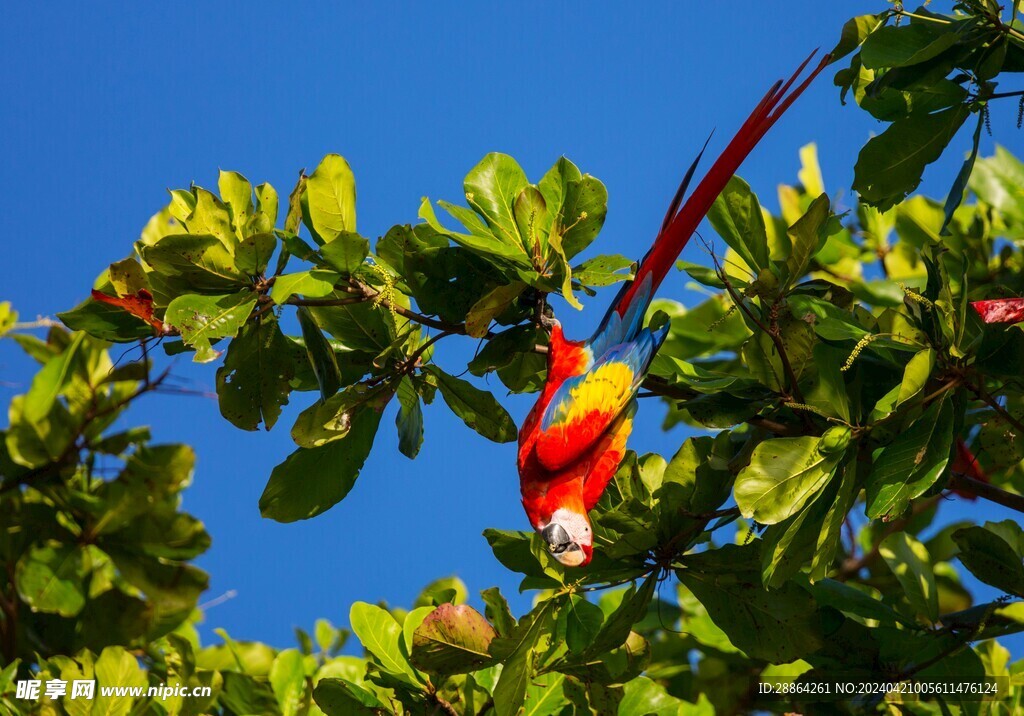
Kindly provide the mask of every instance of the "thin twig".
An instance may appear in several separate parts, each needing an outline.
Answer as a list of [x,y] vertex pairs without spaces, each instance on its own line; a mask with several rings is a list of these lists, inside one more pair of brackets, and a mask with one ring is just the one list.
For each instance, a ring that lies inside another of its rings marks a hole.
[[966,387],[980,399],[996,412],[1003,420],[1024,434],[1024,424],[1005,409],[998,402],[984,387],[981,383],[975,385],[969,382],[965,382]]

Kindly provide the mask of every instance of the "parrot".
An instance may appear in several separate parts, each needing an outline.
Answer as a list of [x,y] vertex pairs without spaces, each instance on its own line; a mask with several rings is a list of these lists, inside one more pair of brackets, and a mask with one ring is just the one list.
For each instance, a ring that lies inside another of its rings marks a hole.
[[517,460],[522,500],[529,521],[555,559],[567,568],[587,565],[593,557],[593,533],[588,513],[596,504],[624,457],[637,406],[636,396],[655,355],[668,334],[668,326],[642,327],[654,293],[722,190],[754,147],[831,60],[827,54],[800,84],[794,85],[814,56],[813,52],[784,83],[781,79],[771,87],[684,203],[686,192],[702,156],[703,148],[686,172],[650,250],[641,261],[632,280],[624,283],[592,337],[585,341],[567,340],[557,319],[543,321],[549,332],[546,381],[519,431]]

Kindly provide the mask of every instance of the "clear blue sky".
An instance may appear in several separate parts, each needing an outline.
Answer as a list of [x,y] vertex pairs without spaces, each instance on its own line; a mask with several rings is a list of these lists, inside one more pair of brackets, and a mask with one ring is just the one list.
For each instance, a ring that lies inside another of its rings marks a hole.
[[[773,80],[787,74],[815,47],[831,48],[848,16],[884,9],[883,1],[737,0],[727,3],[345,3],[102,3],[16,3],[6,8],[0,28],[0,135],[3,139],[0,191],[4,206],[3,294],[27,317],[52,314],[78,303],[105,264],[127,255],[145,220],[167,201],[166,188],[216,184],[217,168],[234,169],[287,195],[300,168],[312,168],[328,151],[346,155],[357,174],[360,233],[375,238],[396,223],[415,222],[420,196],[460,200],[462,176],[488,151],[510,152],[536,178],[562,153],[607,184],[611,209],[596,250],[642,256],[686,164],[714,126],[719,147]],[[204,632],[221,625],[238,638],[256,638],[280,645],[291,644],[293,625],[309,626],[320,615],[342,624],[354,599],[408,604],[430,578],[457,572],[474,591],[497,584],[513,598],[518,580],[495,563],[480,532],[488,527],[527,528],[519,502],[513,446],[484,442],[436,403],[426,411],[426,444],[415,463],[399,455],[390,417],[384,420],[375,448],[351,496],[325,516],[288,526],[260,518],[257,502],[271,468],[292,450],[288,427],[309,396],[298,394],[273,433],[245,434],[222,420],[212,399],[147,397],[128,419],[152,425],[157,441],[191,443],[200,456],[195,480],[184,506],[205,521],[215,542],[200,564],[213,575],[208,599],[233,589],[239,596],[210,610]],[[827,72],[777,126],[740,172],[773,207],[776,184],[795,181],[798,147],[817,141],[828,190],[841,199],[848,195],[857,148],[879,126],[853,107],[841,107]],[[685,433],[661,434],[662,407],[647,403],[631,443],[637,449],[673,453]],[[0,400],[25,389],[33,368],[6,341],[0,344]],[[931,169],[924,189],[943,196],[957,168],[959,151]],[[583,336],[602,313],[610,291],[568,320],[570,331]],[[1012,149],[1019,143],[1010,106],[992,118],[997,134]],[[175,372],[212,391],[213,367],[195,367],[179,360]],[[665,286],[665,294],[688,300],[681,276]],[[979,503],[971,509],[1002,520],[1011,514]],[[517,420],[526,414],[528,399],[506,401]],[[689,260],[704,261],[699,250],[691,246]],[[513,606],[525,610],[528,597],[517,597]]]

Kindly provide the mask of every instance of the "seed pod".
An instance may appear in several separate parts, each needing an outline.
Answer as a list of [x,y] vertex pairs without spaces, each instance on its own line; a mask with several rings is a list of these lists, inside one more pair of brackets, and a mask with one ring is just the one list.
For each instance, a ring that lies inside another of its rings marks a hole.
[[822,436],[819,442],[818,451],[823,455],[829,456],[838,454],[845,450],[851,441],[852,432],[848,426],[834,426],[826,431]]

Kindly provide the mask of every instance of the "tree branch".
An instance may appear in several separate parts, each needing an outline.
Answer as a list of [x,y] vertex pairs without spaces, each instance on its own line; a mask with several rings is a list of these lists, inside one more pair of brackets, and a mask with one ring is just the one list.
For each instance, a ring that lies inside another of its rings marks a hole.
[[12,564],[8,563],[6,569],[11,590],[11,596],[9,600],[1,589],[0,592],[0,611],[4,615],[0,625],[0,651],[3,655],[5,663],[10,663],[17,657],[17,637],[18,603],[17,590],[15,582],[15,573]]
[[[696,391],[679,386],[673,385],[658,376],[648,375],[642,384],[643,388],[656,395],[682,401],[691,400],[702,395]],[[750,425],[764,429],[778,436],[796,437],[807,434],[802,430],[771,419],[758,416],[754,416],[744,421]]]
[[[141,386],[124,398],[100,410],[91,410],[87,412],[81,424],[69,441],[68,445],[57,459],[47,464],[30,470],[11,481],[0,483],[0,495],[27,484],[64,467],[82,446],[79,445],[79,438],[83,435],[90,424],[97,419],[119,410],[143,394],[157,390],[169,375],[170,366],[155,379],[151,381],[147,379]],[[95,391],[92,397],[95,401]]]
[[960,490],[1003,506],[1018,512],[1024,513],[1024,496],[1010,492],[962,473],[952,472],[946,487],[952,490]]
[[[715,266],[717,276],[721,280],[734,303],[758,328],[768,336],[775,346],[780,358],[787,379],[789,396],[799,403],[805,403],[800,388],[778,329],[777,319],[773,316],[771,320],[771,326],[766,326],[762,320],[755,316],[742,298],[738,294],[715,256],[712,252],[711,256]],[[773,306],[773,312],[778,307]]]
[[964,385],[974,394],[991,408],[1006,422],[1018,430],[1024,436],[1024,424],[1003,408],[993,396],[989,394],[982,384],[974,385],[973,383],[965,381]]

